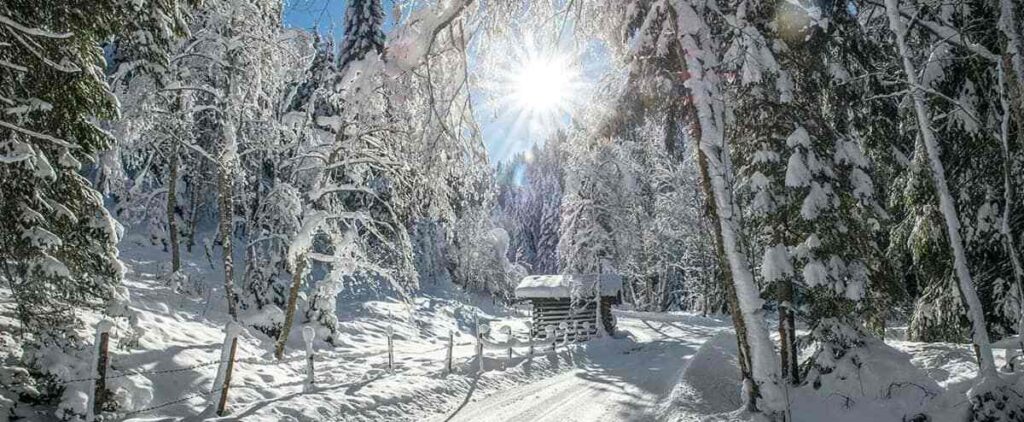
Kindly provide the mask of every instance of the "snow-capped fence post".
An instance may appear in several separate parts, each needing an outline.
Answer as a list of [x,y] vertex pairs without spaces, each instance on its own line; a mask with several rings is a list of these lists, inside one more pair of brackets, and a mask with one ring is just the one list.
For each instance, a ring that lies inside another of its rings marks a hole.
[[585,321],[582,323],[582,327],[584,335],[584,340],[589,340],[590,338],[590,323],[589,321]]
[[477,355],[479,370],[480,374],[484,372],[484,368],[483,351],[484,347],[483,340],[482,336],[489,331],[489,326],[485,324],[479,324],[479,321],[477,324]]
[[569,325],[565,321],[561,321],[563,322],[560,322],[558,328],[562,330],[563,330],[563,344],[567,346],[568,345],[568,341]]
[[306,353],[306,381],[303,388],[303,392],[311,392],[314,386],[314,362],[313,341],[315,337],[315,330],[310,326],[305,326],[302,331],[303,339],[305,343]]
[[574,335],[573,338],[573,342],[576,343],[580,341],[580,337],[579,322],[578,320],[574,320],[573,323],[573,331]]
[[215,390],[220,386],[219,393],[213,396],[216,406],[216,414],[222,417],[225,413],[228,392],[232,375],[234,362],[237,348],[237,338],[243,329],[237,322],[231,321],[225,326],[225,339],[222,349],[220,363],[216,377],[213,384]]
[[511,361],[513,356],[512,357],[514,340],[512,333],[512,327],[507,325],[501,328],[506,331],[507,339],[507,357],[508,361]]
[[106,371],[109,360],[108,348],[109,344],[109,331],[113,327],[113,323],[108,320],[101,320],[96,327],[96,333],[94,345],[95,349],[95,356],[91,373],[93,388],[89,390],[89,395],[86,413],[86,420],[90,422],[94,421],[97,415],[101,413],[103,405],[106,400]]
[[393,327],[389,325],[386,330],[387,338],[388,360],[387,364],[388,372],[393,375],[394,371],[394,364],[393,341]]
[[447,345],[446,364],[447,373],[450,374],[453,372],[453,345],[454,347],[453,338],[453,331],[449,329],[449,336]]

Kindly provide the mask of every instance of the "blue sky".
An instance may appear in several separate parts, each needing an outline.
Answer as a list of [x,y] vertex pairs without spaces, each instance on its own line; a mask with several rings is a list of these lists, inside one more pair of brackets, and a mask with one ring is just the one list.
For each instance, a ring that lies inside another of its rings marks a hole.
[[304,29],[316,29],[323,33],[334,32],[340,37],[345,9],[345,0],[285,0],[284,19],[285,26]]
[[[479,103],[475,108],[477,116],[492,163],[504,161],[516,154],[527,150],[536,143],[541,142],[549,133],[538,133],[517,122],[518,115],[502,110],[491,110]],[[324,34],[333,33],[339,40],[342,34],[346,0],[285,0],[284,23],[287,27],[306,29],[314,29]],[[391,0],[382,0],[386,15],[390,13],[394,5]],[[480,99],[474,92],[474,99]]]

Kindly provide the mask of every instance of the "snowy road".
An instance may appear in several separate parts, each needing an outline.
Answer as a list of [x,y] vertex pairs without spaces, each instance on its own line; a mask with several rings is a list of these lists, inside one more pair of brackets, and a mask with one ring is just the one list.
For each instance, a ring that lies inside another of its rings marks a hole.
[[571,361],[574,367],[558,375],[481,398],[470,397],[463,406],[438,419],[444,421],[645,421],[658,419],[658,403],[669,394],[682,371],[702,343],[728,327],[725,322],[699,318],[681,316],[665,321],[646,320],[619,315],[619,328],[627,334],[626,338],[597,340],[573,350]]

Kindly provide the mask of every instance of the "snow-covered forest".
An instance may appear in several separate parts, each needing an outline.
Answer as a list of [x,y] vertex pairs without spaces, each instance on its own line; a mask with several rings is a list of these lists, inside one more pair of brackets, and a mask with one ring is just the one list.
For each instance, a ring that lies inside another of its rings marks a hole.
[[[961,421],[1024,421],[1024,108],[1024,2],[1007,0],[0,0],[0,420],[378,420]],[[296,7],[341,10],[327,30],[288,23]],[[568,326],[545,318],[543,304],[565,298]],[[525,277],[567,275],[536,280],[529,297],[516,288]],[[571,319],[589,308],[583,330]]]

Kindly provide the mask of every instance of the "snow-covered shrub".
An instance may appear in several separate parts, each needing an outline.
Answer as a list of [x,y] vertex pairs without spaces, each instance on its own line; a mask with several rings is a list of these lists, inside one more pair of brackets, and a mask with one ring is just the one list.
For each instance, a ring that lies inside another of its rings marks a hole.
[[970,399],[970,410],[967,420],[971,422],[995,422],[1024,420],[1024,387],[1019,374],[1008,375],[999,373],[996,377],[986,377],[968,392]]
[[453,268],[452,277],[455,282],[467,288],[487,291],[507,302],[512,301],[514,288],[520,279],[526,275],[526,270],[520,265],[512,263],[508,257],[509,235],[503,228],[496,227],[487,213],[481,210],[456,223],[456,239],[453,245],[450,258]]

